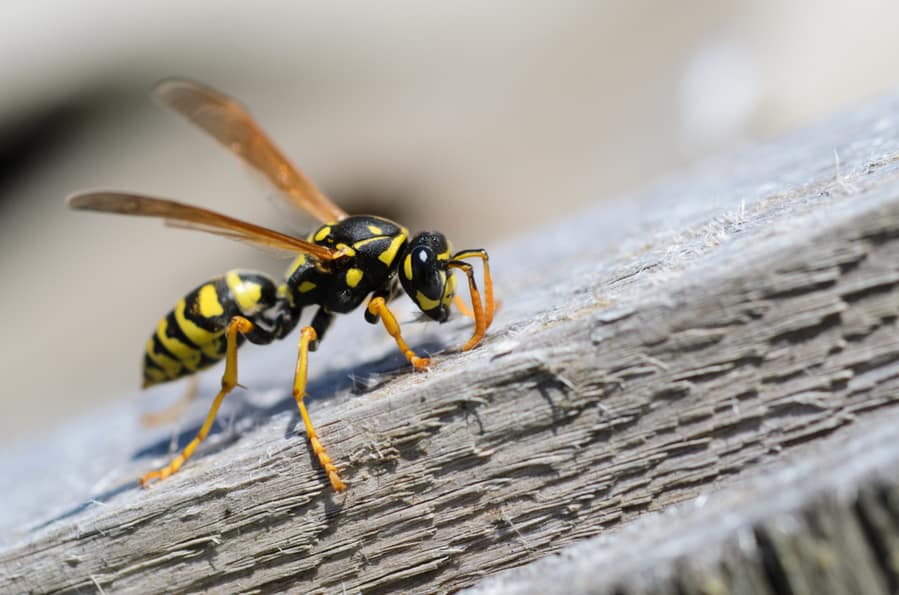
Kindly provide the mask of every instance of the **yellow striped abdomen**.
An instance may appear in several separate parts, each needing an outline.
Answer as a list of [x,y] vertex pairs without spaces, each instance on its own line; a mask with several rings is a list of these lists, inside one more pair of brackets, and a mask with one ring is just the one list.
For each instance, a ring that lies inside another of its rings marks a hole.
[[[143,387],[177,379],[208,367],[222,359],[226,351],[225,330],[232,317],[239,315],[251,320],[261,311],[273,304],[276,298],[276,287],[273,281],[263,274],[247,271],[231,271],[224,276],[219,277],[201,285],[184,297],[158,324],[155,331],[146,344],[143,368]],[[242,343],[245,337],[239,336],[238,341]]]

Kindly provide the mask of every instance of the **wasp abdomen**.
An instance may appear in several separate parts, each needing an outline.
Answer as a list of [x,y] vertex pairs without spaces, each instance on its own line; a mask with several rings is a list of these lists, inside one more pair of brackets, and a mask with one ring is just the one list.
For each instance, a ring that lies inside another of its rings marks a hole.
[[[148,341],[145,350],[143,371],[144,387],[163,382],[174,380],[210,366],[223,358],[226,352],[225,330],[233,317],[240,315],[252,320],[259,314],[273,305],[277,300],[275,283],[266,275],[249,271],[234,270],[201,285],[181,299],[171,311],[159,322],[155,331]],[[238,336],[238,342],[243,343],[243,336]]]

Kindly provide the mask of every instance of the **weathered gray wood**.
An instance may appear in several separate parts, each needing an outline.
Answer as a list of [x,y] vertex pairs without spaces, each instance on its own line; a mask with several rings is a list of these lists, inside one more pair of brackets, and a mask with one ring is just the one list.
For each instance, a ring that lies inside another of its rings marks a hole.
[[770,472],[689,504],[678,505],[660,515],[650,515],[617,530],[564,549],[561,556],[550,557],[491,578],[465,592],[473,595],[541,593],[731,593],[742,595],[765,593],[895,593],[899,585],[899,540],[897,536],[899,504],[899,416],[894,410],[883,419],[833,436]]
[[[899,100],[895,96],[783,141],[715,161],[626,202],[611,205],[491,250],[503,307],[488,341],[474,352],[439,356],[432,371],[375,377],[381,384],[352,398],[343,376],[369,361],[368,372],[399,363],[380,360],[391,348],[389,341],[369,333],[361,340],[336,331],[329,341],[344,348],[315,354],[311,393],[334,395],[310,405],[323,440],[352,484],[346,496],[333,497],[301,438],[289,431],[297,421],[286,395],[291,346],[242,358],[242,383],[271,390],[282,401],[241,415],[235,439],[220,431],[182,472],[148,492],[133,489],[127,481],[165,458],[129,457],[151,438],[131,431],[124,408],[104,415],[105,431],[95,423],[60,431],[58,441],[68,447],[61,462],[51,462],[63,449],[41,443],[4,458],[0,470],[6,477],[53,473],[57,483],[26,482],[31,494],[13,493],[10,509],[20,518],[0,518],[13,541],[0,555],[0,590],[37,591],[103,588],[119,592],[158,590],[361,592],[453,590],[687,500],[788,462],[831,465],[825,454],[857,430],[875,426],[899,401]],[[857,556],[832,571],[863,586],[878,585],[877,564],[864,556],[856,525],[847,548]],[[744,591],[770,586],[771,576],[733,555],[725,573]],[[468,332],[461,321],[444,328],[429,326],[417,345],[458,345]],[[710,576],[699,561],[680,562],[678,582],[691,592]],[[790,534],[769,532],[770,549],[789,562]],[[637,575],[633,592],[649,592],[660,586]],[[269,377],[249,382],[243,371],[259,366]],[[797,569],[813,587],[820,576],[810,567]],[[612,585],[605,576],[592,576],[591,588]],[[346,349],[364,342],[371,349]]]

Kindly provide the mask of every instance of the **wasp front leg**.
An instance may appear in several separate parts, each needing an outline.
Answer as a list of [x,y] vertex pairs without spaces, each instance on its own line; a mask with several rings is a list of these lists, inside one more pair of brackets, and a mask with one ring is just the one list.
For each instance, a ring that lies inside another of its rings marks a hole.
[[473,311],[466,305],[464,301],[458,293],[454,297],[454,303],[462,315],[469,318],[474,318],[475,316]]
[[[452,259],[448,264],[448,268],[458,268],[466,274],[468,282],[472,305],[473,315],[475,319],[475,330],[471,338],[462,346],[461,351],[467,351],[475,347],[483,338],[487,330],[492,323],[496,308],[494,297],[492,279],[489,268],[489,257],[484,249],[463,251],[453,255]],[[474,257],[482,258],[484,273],[484,286],[486,306],[482,301],[475,279],[472,265],[461,260]]]

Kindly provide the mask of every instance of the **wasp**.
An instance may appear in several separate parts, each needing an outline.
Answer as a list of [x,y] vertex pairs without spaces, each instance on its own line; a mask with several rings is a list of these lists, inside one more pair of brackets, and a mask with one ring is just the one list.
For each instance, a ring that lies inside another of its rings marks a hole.
[[[365,302],[364,318],[371,324],[381,322],[415,370],[427,368],[430,359],[416,354],[402,337],[400,325],[387,304],[403,290],[427,317],[442,323],[448,319],[453,305],[474,318],[474,332],[460,350],[467,351],[479,344],[491,324],[496,309],[487,253],[484,249],[453,251],[444,234],[427,230],[410,237],[409,231],[398,223],[373,215],[348,215],[321,192],[300,170],[293,166],[239,102],[211,88],[192,81],[171,78],[158,84],[154,92],[158,101],[204,131],[265,177],[291,205],[315,217],[321,225],[304,240],[205,209],[168,199],[126,192],[108,191],[77,193],[66,200],[72,209],[161,218],[171,226],[198,230],[289,253],[295,257],[280,283],[260,271],[234,270],[204,283],[183,297],[159,322],[146,345],[143,361],[143,388],[189,376],[224,359],[225,367],[220,388],[196,437],[166,466],[143,475],[139,480],[142,487],[176,473],[206,437],[224,398],[238,385],[237,350],[246,341],[261,345],[287,337],[299,324],[304,308],[316,307],[311,322],[300,330],[292,393],[298,406],[310,444],[335,493],[347,489],[336,464],[323,446],[304,404],[309,352],[314,352],[337,314],[350,313]],[[471,302],[470,312],[456,295],[455,269],[466,275]],[[471,260],[482,261],[484,296],[482,301]]]

